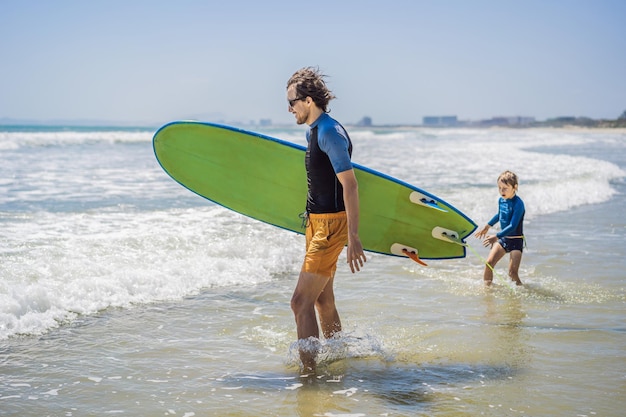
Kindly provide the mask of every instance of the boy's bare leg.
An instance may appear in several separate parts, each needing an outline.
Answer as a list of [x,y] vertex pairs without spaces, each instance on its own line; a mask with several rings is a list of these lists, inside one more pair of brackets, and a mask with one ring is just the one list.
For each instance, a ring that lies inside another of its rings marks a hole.
[[514,250],[510,252],[509,273],[509,277],[519,286],[523,285],[519,277],[518,273],[521,262],[522,252],[518,250]]
[[484,276],[484,283],[488,286],[492,284],[493,278],[493,269],[497,263],[506,253],[503,247],[497,242],[493,244],[487,260],[487,264],[485,265]]

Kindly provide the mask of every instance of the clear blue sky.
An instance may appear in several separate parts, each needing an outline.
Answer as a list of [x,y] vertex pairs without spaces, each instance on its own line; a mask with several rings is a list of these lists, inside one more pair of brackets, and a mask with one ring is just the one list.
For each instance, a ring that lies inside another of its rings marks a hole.
[[626,108],[626,1],[622,0],[492,0],[277,1],[115,0],[69,1],[0,0],[0,118],[40,120],[96,120],[157,125],[180,118],[245,121],[267,118],[276,123],[294,123],[287,111],[285,84],[290,75],[301,66],[318,66],[329,75],[329,86],[339,98],[331,103],[332,115],[347,124],[368,116],[377,124],[418,123],[427,115],[457,115],[461,120],[520,115],[543,119],[560,116],[587,116],[595,118],[617,118]]

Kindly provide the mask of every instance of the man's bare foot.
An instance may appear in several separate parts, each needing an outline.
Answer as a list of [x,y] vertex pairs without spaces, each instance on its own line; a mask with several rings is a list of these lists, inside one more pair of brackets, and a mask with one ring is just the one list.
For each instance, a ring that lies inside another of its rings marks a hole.
[[301,368],[301,377],[305,377],[314,376],[316,375],[316,365],[314,361],[313,364],[303,365]]

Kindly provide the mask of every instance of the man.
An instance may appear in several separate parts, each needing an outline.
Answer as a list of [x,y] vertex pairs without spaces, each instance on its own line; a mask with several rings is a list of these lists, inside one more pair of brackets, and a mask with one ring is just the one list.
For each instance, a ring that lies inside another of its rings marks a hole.
[[[324,81],[324,75],[315,68],[305,67],[294,73],[287,83],[287,99],[289,103],[289,112],[294,114],[297,124],[306,124],[310,127],[306,135],[308,144],[305,162],[307,172],[308,190],[306,212],[306,255],[291,302],[291,307],[295,316],[301,361],[305,372],[315,372],[316,342],[319,337],[320,326],[325,338],[330,338],[341,331],[341,323],[335,304],[333,288],[334,276],[339,255],[347,242],[347,260],[352,272],[359,271],[366,259],[358,233],[359,211],[358,185],[351,163],[352,144],[345,129],[327,114],[328,103],[334,96],[328,89]],[[316,308],[319,319],[319,326],[315,312]]]

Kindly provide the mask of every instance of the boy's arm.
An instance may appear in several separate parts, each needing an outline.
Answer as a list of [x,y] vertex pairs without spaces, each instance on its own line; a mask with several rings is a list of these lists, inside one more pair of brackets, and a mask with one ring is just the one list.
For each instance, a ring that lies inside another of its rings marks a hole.
[[499,214],[496,214],[484,227],[476,232],[474,236],[477,238],[481,238],[485,236],[491,227],[497,222],[499,218]]

